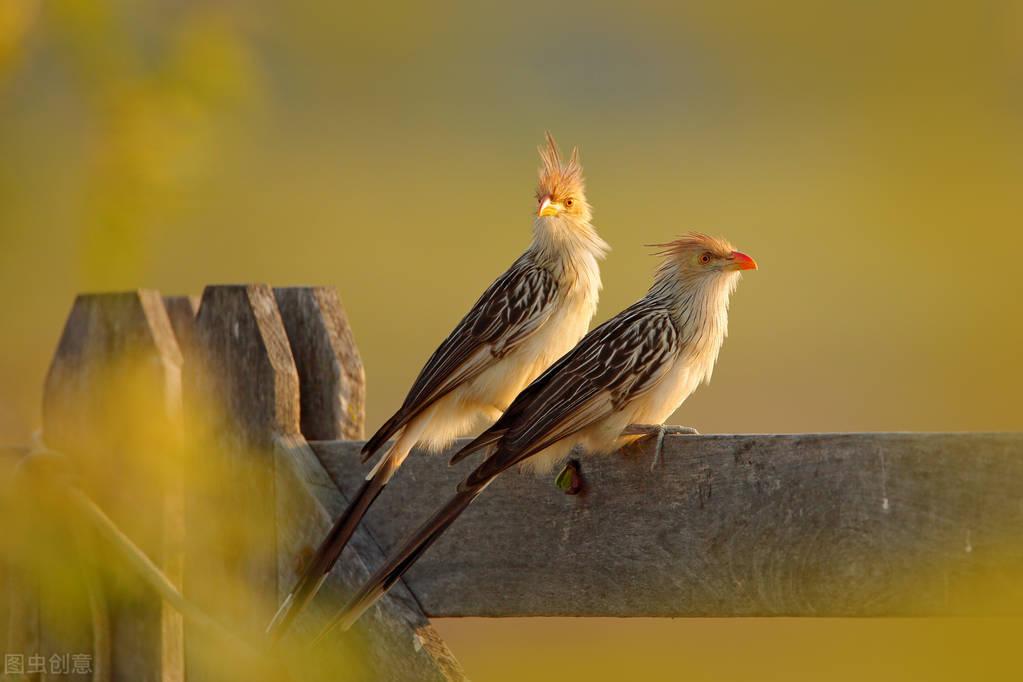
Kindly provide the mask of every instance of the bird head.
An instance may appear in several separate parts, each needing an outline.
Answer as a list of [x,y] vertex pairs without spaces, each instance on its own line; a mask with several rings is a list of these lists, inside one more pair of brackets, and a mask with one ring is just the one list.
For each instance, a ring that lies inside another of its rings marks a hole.
[[709,382],[722,342],[727,335],[729,302],[743,271],[757,269],[757,263],[749,256],[736,250],[726,240],[696,233],[689,233],[667,243],[659,245],[664,259],[648,295],[664,302],[669,307],[683,339],[689,344],[698,361],[693,371],[705,382]]
[[723,239],[697,233],[689,233],[667,243],[654,245],[662,248],[660,255],[665,256],[665,261],[680,277],[701,279],[758,269],[753,258],[733,248],[731,244]]
[[562,161],[558,147],[552,135],[548,132],[546,136],[546,145],[539,147],[541,166],[539,170],[539,182],[536,194],[537,205],[536,210],[537,220],[566,220],[573,223],[584,224],[588,223],[591,217],[591,208],[586,200],[583,174],[579,159],[578,149],[574,148],[566,164]]

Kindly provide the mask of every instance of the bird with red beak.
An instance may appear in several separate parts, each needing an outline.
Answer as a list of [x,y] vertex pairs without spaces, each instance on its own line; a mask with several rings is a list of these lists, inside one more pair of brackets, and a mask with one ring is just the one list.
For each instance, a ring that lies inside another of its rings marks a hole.
[[575,345],[585,333],[596,310],[601,283],[598,263],[610,249],[593,228],[578,149],[564,162],[553,137],[548,132],[545,145],[540,148],[541,165],[532,240],[525,252],[487,289],[426,362],[397,412],[368,440],[362,451],[364,462],[383,450],[381,457],[323,541],[266,630],[274,641],[281,636],[319,589],[368,509],[416,445],[439,452],[457,438],[494,422],[524,387]]
[[709,382],[727,331],[729,301],[743,271],[757,269],[755,261],[723,240],[699,234],[689,234],[661,246],[663,261],[646,296],[586,335],[575,347],[520,393],[496,423],[453,456],[452,463],[482,449],[488,455],[462,482],[453,498],[423,525],[369,580],[322,635],[339,623],[347,629],[394,584],[500,473],[516,466],[544,471],[566,458],[577,445],[590,454],[612,452],[644,435],[656,433],[663,438],[663,423],[703,382]]

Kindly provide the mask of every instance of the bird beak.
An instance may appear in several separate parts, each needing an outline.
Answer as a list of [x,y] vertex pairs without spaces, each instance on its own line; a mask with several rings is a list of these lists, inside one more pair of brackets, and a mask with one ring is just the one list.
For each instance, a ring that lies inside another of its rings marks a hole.
[[537,215],[539,217],[557,216],[563,208],[560,203],[552,201],[550,196],[545,196],[540,203]]
[[755,270],[759,268],[753,258],[741,252],[733,251],[730,257],[731,263],[729,269],[736,270]]

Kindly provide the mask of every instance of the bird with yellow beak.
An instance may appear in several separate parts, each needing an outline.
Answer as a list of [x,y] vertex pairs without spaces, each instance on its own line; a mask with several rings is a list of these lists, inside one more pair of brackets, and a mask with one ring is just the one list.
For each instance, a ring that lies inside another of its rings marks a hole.
[[342,515],[338,518],[267,629],[274,641],[281,636],[321,586],[361,519],[415,446],[440,451],[457,438],[494,422],[524,387],[575,345],[585,333],[596,310],[601,283],[598,263],[610,249],[593,228],[578,149],[564,162],[550,133],[540,151],[541,162],[532,240],[525,252],[487,289],[427,361],[397,412],[369,439],[362,451],[364,461],[385,450]]
[[525,389],[492,426],[453,456],[453,463],[481,450],[488,455],[460,484],[453,498],[425,523],[367,582],[318,639],[338,624],[347,629],[399,579],[498,475],[515,466],[544,470],[565,459],[577,445],[590,454],[612,452],[646,434],[659,431],[661,425],[703,382],[709,382],[727,331],[729,301],[743,271],[757,269],[755,261],[723,240],[691,233],[663,246],[663,261],[646,296],[589,333],[576,346]]

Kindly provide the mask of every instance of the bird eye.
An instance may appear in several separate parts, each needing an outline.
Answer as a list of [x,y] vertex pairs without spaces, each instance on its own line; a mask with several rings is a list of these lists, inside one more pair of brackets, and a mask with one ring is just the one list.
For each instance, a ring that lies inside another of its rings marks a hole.
[[705,264],[709,263],[711,259],[711,255],[708,253],[703,253],[700,258],[700,262],[701,264]]
[[569,198],[564,201],[566,207],[570,207],[574,204],[574,200],[571,198]]

